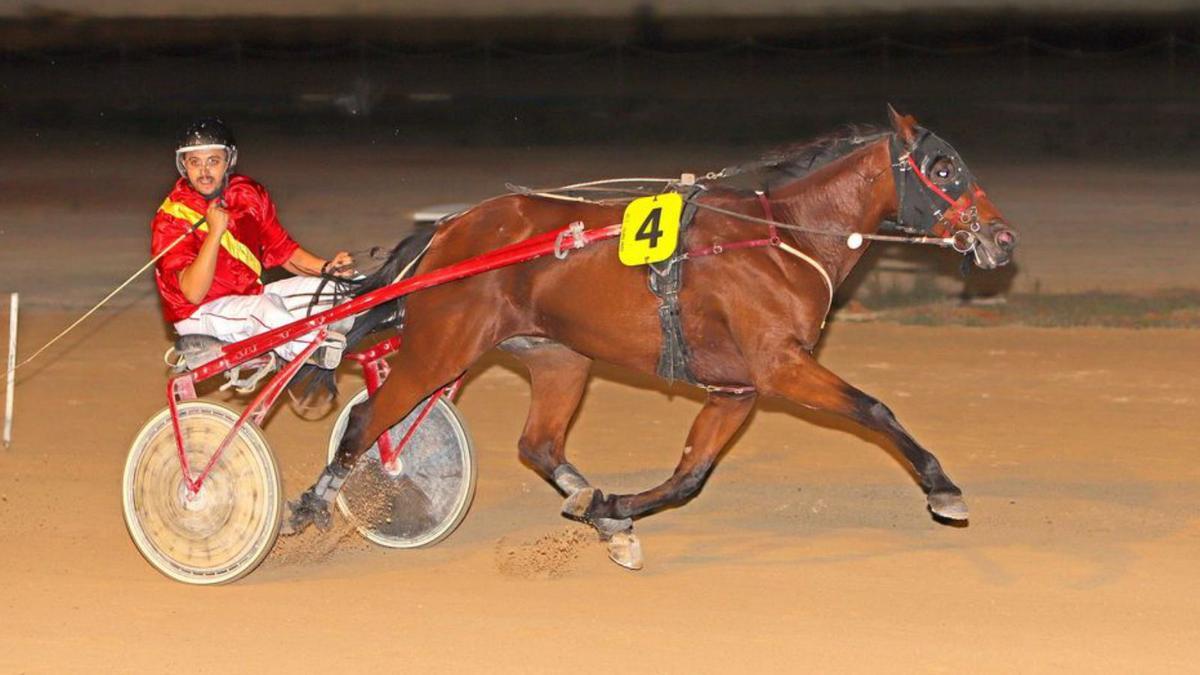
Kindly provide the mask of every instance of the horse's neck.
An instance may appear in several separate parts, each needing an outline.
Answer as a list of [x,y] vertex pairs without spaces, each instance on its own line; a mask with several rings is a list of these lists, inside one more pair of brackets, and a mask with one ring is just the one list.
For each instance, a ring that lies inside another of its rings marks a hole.
[[860,259],[866,248],[851,249],[847,244],[847,238],[851,233],[876,234],[884,219],[896,211],[894,182],[890,166],[889,141],[885,138],[832,162],[809,176],[781,188],[772,196],[772,200],[782,205],[780,219],[802,227],[828,231],[830,235],[792,231],[788,233],[802,249],[812,252],[826,267],[836,285],[843,281]]

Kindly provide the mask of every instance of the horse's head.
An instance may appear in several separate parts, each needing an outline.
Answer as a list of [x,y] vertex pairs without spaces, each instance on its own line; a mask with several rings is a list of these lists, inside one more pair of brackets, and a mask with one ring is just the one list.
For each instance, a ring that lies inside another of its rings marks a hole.
[[973,253],[975,262],[981,268],[992,269],[1009,263],[1016,244],[1016,234],[987,196],[972,173],[952,146],[928,130],[920,127],[912,116],[902,116],[889,106],[889,112],[894,133],[891,144],[891,161],[898,199],[898,222],[905,227],[953,239],[954,248],[962,254]]

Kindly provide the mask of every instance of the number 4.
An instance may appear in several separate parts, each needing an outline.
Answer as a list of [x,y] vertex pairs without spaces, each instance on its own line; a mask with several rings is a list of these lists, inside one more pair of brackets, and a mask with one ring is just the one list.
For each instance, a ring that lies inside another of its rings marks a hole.
[[636,232],[634,239],[640,241],[645,240],[649,240],[649,247],[655,249],[658,239],[664,236],[660,223],[662,210],[662,207],[655,207],[649,211],[645,219]]

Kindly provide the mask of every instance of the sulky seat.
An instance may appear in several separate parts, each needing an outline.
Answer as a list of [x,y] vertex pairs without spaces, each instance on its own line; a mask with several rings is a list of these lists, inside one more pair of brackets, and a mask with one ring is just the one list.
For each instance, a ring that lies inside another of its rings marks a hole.
[[[177,374],[194,370],[221,357],[223,348],[230,344],[211,336],[198,334],[180,336],[167,356],[167,362]],[[221,391],[232,388],[241,393],[250,393],[256,389],[260,382],[277,368],[278,362],[273,352],[268,353],[228,369],[224,374],[227,380],[226,384],[221,386]]]

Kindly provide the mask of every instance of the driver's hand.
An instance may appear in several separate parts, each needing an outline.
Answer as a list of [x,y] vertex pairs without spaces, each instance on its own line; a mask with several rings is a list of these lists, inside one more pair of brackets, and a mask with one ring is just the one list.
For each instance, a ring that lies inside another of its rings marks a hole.
[[213,200],[208,206],[205,217],[208,224],[210,233],[219,237],[226,231],[228,224],[228,211],[221,205],[220,200]]
[[351,278],[357,275],[358,271],[355,268],[354,260],[350,253],[341,250],[328,261],[327,273],[342,278]]

